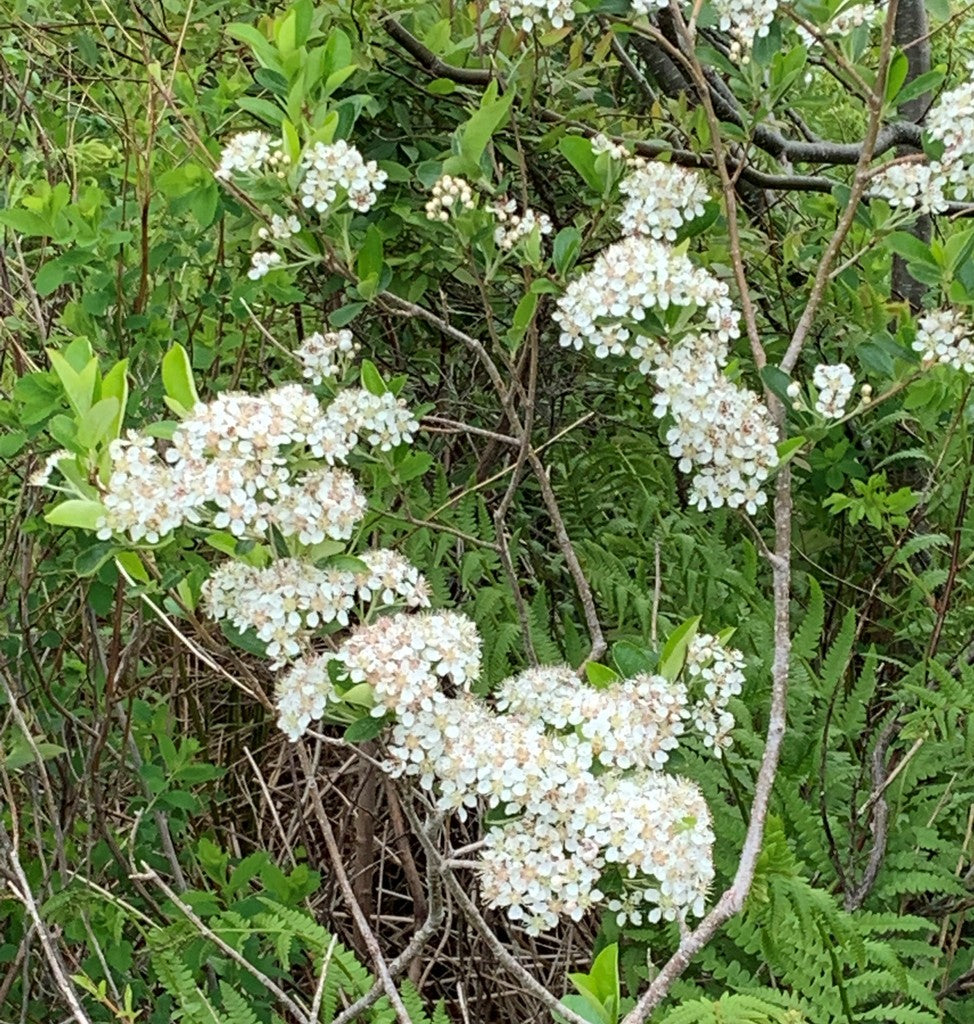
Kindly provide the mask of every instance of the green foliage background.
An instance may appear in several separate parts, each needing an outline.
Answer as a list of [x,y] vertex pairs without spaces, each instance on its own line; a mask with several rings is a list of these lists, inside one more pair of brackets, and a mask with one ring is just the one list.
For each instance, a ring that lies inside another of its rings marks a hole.
[[[0,246],[2,531],[0,762],[0,1022],[62,1020],[25,906],[5,884],[31,887],[93,1020],[268,1022],[284,1019],[281,1004],[240,960],[310,1001],[322,973],[321,1021],[372,986],[304,806],[298,762],[263,711],[181,647],[142,600],[156,601],[187,631],[211,554],[182,540],[158,552],[158,577],[129,587],[104,544],[45,522],[43,496],[25,480],[51,450],[78,442],[77,422],[44,350],[92,347],[104,372],[126,359],[129,426],[165,418],[161,358],[176,342],[186,348],[202,396],[295,378],[285,351],[321,324],[350,325],[385,379],[404,373],[409,400],[441,417],[503,434],[505,414],[470,354],[422,320],[400,318],[370,299],[383,287],[439,314],[493,347],[510,373],[527,380],[529,339],[541,346],[533,431],[620,670],[635,649],[651,659],[668,633],[693,614],[713,633],[731,626],[748,660],[748,688],[735,703],[735,746],[723,762],[681,749],[673,766],[700,783],[714,812],[719,886],[733,877],[767,722],[772,641],[769,572],[741,516],[689,509],[642,376],[559,347],[549,319],[555,292],[612,238],[613,181],[580,129],[664,143],[699,157],[711,149],[708,125],[688,99],[648,98],[621,66],[605,24],[619,3],[522,48],[509,30],[491,40],[491,59],[511,88],[502,96],[421,66],[386,31],[393,14],[445,66],[479,68],[477,31],[463,4],[297,3],[310,35],[289,60],[274,37],[284,9],[238,3],[5,0],[0,28],[4,173]],[[881,201],[862,205],[804,362],[845,360],[886,399],[867,415],[829,428],[796,411],[788,430],[809,442],[796,457],[794,641],[787,734],[766,841],[749,903],[694,963],[655,1018],[661,1022],[957,1023],[974,1022],[970,910],[974,903],[974,700],[969,381],[955,374],[917,374],[911,311],[889,297],[892,253],[904,254],[934,303],[974,304],[974,234],[963,221],[941,221],[929,246],[908,235]],[[425,569],[439,602],[472,615],[486,640],[484,691],[526,663],[521,622],[494,540],[510,462],[498,443],[433,424],[420,446],[432,455],[380,477],[371,528]],[[380,206],[342,226],[352,277],[317,258],[254,282],[245,276],[259,224],[250,199],[212,179],[221,140],[239,130],[280,127],[284,116],[313,132],[329,118],[390,176]],[[835,168],[832,192],[743,192],[745,258],[770,361],[781,357],[847,193],[848,169]],[[580,663],[589,649],[585,621],[533,477],[524,476],[505,523],[538,657]],[[746,68],[707,52],[754,120],[786,106],[826,137],[855,141],[862,133],[862,109],[826,74],[801,87],[808,53],[775,32]],[[472,1021],[542,1019],[546,1011],[506,985],[475,937],[459,925],[442,933],[405,994],[415,1021],[461,1019],[460,978]],[[445,166],[529,201],[552,218],[559,246],[492,267],[488,224],[473,225],[468,247],[422,212],[427,190]],[[632,997],[679,940],[675,925],[621,929],[607,916],[533,948],[559,980],[617,942],[623,991]],[[714,201],[702,229],[685,232],[695,260],[718,271],[731,263],[725,216]],[[395,866],[372,912],[394,956],[400,926],[416,909]],[[329,807],[351,847],[355,773],[323,753]],[[970,26],[962,21],[934,36],[935,63],[956,68],[970,52]],[[260,663],[221,636],[201,633],[206,651],[223,663],[262,679]],[[885,779],[886,847],[874,879],[859,893],[875,841],[875,778]],[[183,874],[180,899],[206,924],[207,938],[150,879],[175,873]],[[875,52],[866,36],[848,41],[848,59],[867,67]],[[330,74],[305,74],[317,46]],[[525,940],[494,921],[511,949]],[[743,357],[732,371],[760,384]],[[383,1001],[365,1019],[394,1019]],[[927,5],[938,27],[952,11]]]

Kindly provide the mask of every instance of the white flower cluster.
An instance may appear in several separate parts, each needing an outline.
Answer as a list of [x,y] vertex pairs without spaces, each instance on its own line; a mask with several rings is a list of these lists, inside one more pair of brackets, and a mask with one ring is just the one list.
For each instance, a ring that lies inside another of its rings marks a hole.
[[[744,507],[752,514],[768,500],[762,486],[777,463],[778,432],[766,407],[756,394],[730,380],[723,371],[730,341],[739,336],[740,313],[732,306],[728,286],[655,235],[671,235],[682,222],[700,214],[706,195],[696,174],[664,163],[640,163],[623,192],[630,195],[621,220],[624,227],[647,233],[629,235],[601,252],[590,270],[570,283],[558,301],[553,317],[560,328],[559,344],[580,350],[588,343],[599,358],[628,354],[658,387],[654,410],[658,418],[673,417],[665,438],[682,472],[695,473],[690,499],[701,512],[709,507]],[[702,313],[702,325],[681,317],[681,328],[696,331],[666,350],[657,337],[667,332],[665,313],[672,306]],[[645,323],[650,312],[655,312],[655,326]]]
[[303,735],[310,725],[323,717],[330,701],[334,700],[334,690],[329,673],[329,663],[334,660],[329,656],[298,658],[278,680],[275,689],[275,704],[278,714],[277,725],[293,743]]
[[744,660],[742,653],[729,647],[716,636],[708,634],[696,634],[687,647],[686,666],[690,696],[696,698],[690,708],[690,719],[694,727],[702,734],[704,745],[712,750],[718,759],[731,743],[730,732],[734,725],[733,715],[727,710],[730,699],[740,694],[745,680],[743,672]]
[[360,440],[383,451],[411,441],[419,423],[403,402],[388,392],[378,397],[362,389],[345,389],[324,409],[315,396],[297,384],[274,388],[258,396],[229,392],[206,404],[200,403],[175,431],[164,461],[157,455],[153,438],[132,434],[110,445],[112,468],[103,497],[106,513],[98,528],[101,539],[125,532],[132,541],[156,543],[183,523],[204,522],[237,536],[264,537],[271,525],[309,545],[326,538],[347,539],[364,512],[365,502],[348,473],[323,471],[295,474],[290,465],[313,456],[333,465],[344,462]]
[[[377,396],[364,389],[347,388],[339,392],[328,407],[326,415],[335,428],[331,435],[340,449],[345,440],[353,448],[361,437],[371,446],[384,452],[403,444],[411,444],[419,427],[419,422],[408,408],[404,400],[387,391]],[[344,457],[334,454],[334,458],[339,460]],[[325,457],[332,461],[326,449]]]
[[670,751],[677,747],[687,713],[687,691],[682,684],[672,683],[660,676],[642,674],[602,690],[583,684],[567,665],[531,669],[504,682],[499,690],[497,706],[502,710],[536,719],[554,728],[576,727],[590,746],[592,755],[604,765],[620,768],[658,768],[666,762]]
[[552,28],[559,29],[573,21],[575,16],[573,0],[491,0],[487,8],[493,13],[501,15],[522,28],[526,33],[537,27],[546,30]]
[[974,331],[970,322],[966,320],[960,310],[951,308],[931,311],[919,318],[916,337],[912,348],[919,353],[924,367],[937,364],[948,365],[968,373],[974,373]]
[[299,186],[300,202],[306,208],[312,208],[321,213],[329,209],[338,197],[339,191],[343,192],[350,208],[362,212],[368,211],[378,198],[377,193],[385,188],[387,173],[379,168],[374,160],[365,161],[358,149],[343,140],[338,140],[330,144],[317,143],[305,150],[301,157],[303,176]]
[[654,414],[661,419],[668,414],[674,423],[665,433],[670,455],[678,460],[678,469],[686,474],[695,471],[689,499],[701,512],[709,507],[743,507],[752,515],[768,501],[762,486],[777,463],[778,432],[767,409],[755,393],[734,383],[721,370],[727,359],[727,345],[714,335],[688,336],[668,351],[659,351],[655,357],[655,366],[649,374],[659,390],[654,399]]
[[[852,5],[841,10],[819,29],[821,36],[844,36],[864,25],[872,27],[881,24],[885,17],[885,10],[872,4],[861,3]],[[805,46],[810,47],[818,44],[819,38],[808,31],[800,24],[796,29],[800,40]]]
[[974,194],[974,64],[968,66],[966,80],[959,86],[942,94],[926,115],[924,129],[931,138],[943,144],[944,150],[940,159],[926,163],[893,163],[875,177],[871,191],[895,207],[899,206],[922,213],[938,213],[947,209],[949,198],[963,201]]
[[634,358],[644,358],[647,341],[640,339],[627,346],[631,335],[623,321],[644,321],[647,311],[655,309],[665,312],[671,305],[702,308],[707,327],[726,340],[739,336],[739,315],[732,305],[727,285],[693,264],[687,257],[661,241],[643,236],[629,236],[600,253],[590,271],[571,282],[559,300],[553,317],[561,328],[560,345],[581,350],[586,343],[594,348],[597,356],[622,355],[629,351]]
[[[606,898],[596,885],[607,867],[614,866],[639,896],[651,920],[684,918],[687,914],[702,915],[707,891],[714,880],[711,853],[714,838],[707,806],[699,790],[687,780],[655,773],[641,772],[625,776],[609,773],[597,777],[587,773],[556,798],[549,815],[525,817],[488,833],[482,858],[482,896],[491,906],[502,907],[532,935],[555,926],[562,915],[578,921],[587,909]],[[609,909],[622,909],[612,901]]]
[[[646,673],[599,690],[582,682],[568,666],[537,667],[506,680],[499,688],[496,713],[481,700],[463,692],[452,698],[441,690],[446,675],[456,687],[467,687],[479,668],[479,641],[473,626],[458,615],[411,615],[402,613],[362,626],[332,656],[346,666],[351,683],[369,683],[378,703],[372,714],[396,713],[387,768],[392,774],[417,777],[443,811],[467,812],[497,807],[517,819],[489,831],[481,865],[482,898],[534,933],[553,927],[561,916],[579,917],[606,897],[598,887],[605,870],[614,864],[654,919],[700,914],[713,873],[710,856],[713,839],[707,807],[694,785],[659,773],[689,721],[703,733],[703,742],[719,757],[734,722],[726,703],[741,690],[743,657],[714,636],[699,634],[688,644],[685,683]],[[291,703],[306,715],[325,707],[329,698],[326,661],[313,673],[301,668]]]
[[855,384],[855,379],[848,365],[844,363],[835,364],[817,364],[813,372],[813,383],[819,394],[815,406],[816,411],[826,419],[841,419],[844,414]]
[[300,222],[296,216],[292,215],[282,216],[278,214],[272,214],[267,226],[263,226],[258,229],[258,236],[263,240],[285,241],[300,232],[301,228]]
[[288,162],[287,156],[283,153],[280,140],[263,131],[250,131],[234,135],[223,148],[220,161],[214,175],[218,180],[229,180],[234,174],[257,175],[271,169],[277,170]]
[[113,533],[127,532],[132,541],[155,544],[183,523],[196,521],[197,494],[174,478],[172,471],[157,455],[153,439],[130,430],[125,437],[113,440],[108,448],[112,467],[103,500],[105,514],[98,524],[97,537],[103,540],[111,539]]
[[247,273],[247,277],[252,280],[257,280],[266,276],[269,272],[282,264],[283,260],[281,255],[274,251],[257,251],[251,255],[251,267]]
[[729,32],[732,38],[731,49],[731,59],[740,58],[744,63],[748,62],[755,39],[767,36],[778,7],[778,0],[712,0],[712,7],[719,19],[719,26],[722,31]]
[[685,223],[704,214],[708,194],[700,177],[695,171],[666,163],[636,158],[630,162],[633,170],[619,185],[620,192],[627,198],[618,220],[625,234],[648,235],[657,239],[676,240],[677,230]]
[[279,559],[264,567],[256,567],[235,561],[222,562],[203,584],[202,593],[207,614],[216,621],[227,619],[240,633],[251,629],[267,646],[267,653],[275,666],[308,655],[311,631],[333,624],[348,628],[356,604],[421,608],[429,605],[429,586],[416,568],[396,552],[384,548],[362,553],[363,570],[329,567],[319,568],[305,559],[289,558]]
[[472,188],[464,178],[444,175],[435,182],[431,190],[431,197],[425,205],[427,219],[446,222],[450,219],[450,213],[473,209],[475,205]]
[[273,507],[271,521],[285,537],[296,536],[301,543],[307,545],[319,544],[327,538],[335,540],[349,540],[365,512],[367,503],[365,495],[360,492],[351,473],[340,469],[319,469],[306,474],[292,485],[287,487]]
[[877,174],[871,187],[871,193],[885,200],[892,207],[924,213],[940,213],[947,209],[947,199],[945,193],[947,177],[939,163],[928,163],[910,162],[906,163],[894,163]]
[[324,380],[341,376],[358,353],[359,346],[350,330],[342,329],[336,331],[316,332],[304,338],[296,351],[296,355],[303,367],[303,375],[315,385],[321,384]]
[[481,649],[480,639],[473,621],[453,611],[412,615],[403,613],[383,617],[357,628],[339,648],[335,657],[343,663],[352,682],[368,682],[378,703],[372,714],[380,716],[391,710],[403,721],[429,707],[440,693],[439,680],[449,675],[456,686],[467,686],[479,676]]
[[547,215],[528,208],[519,214],[516,201],[503,196],[491,204],[489,208],[498,222],[494,234],[495,243],[503,250],[509,251],[528,236],[537,228],[541,235],[549,235],[553,229],[552,223]]

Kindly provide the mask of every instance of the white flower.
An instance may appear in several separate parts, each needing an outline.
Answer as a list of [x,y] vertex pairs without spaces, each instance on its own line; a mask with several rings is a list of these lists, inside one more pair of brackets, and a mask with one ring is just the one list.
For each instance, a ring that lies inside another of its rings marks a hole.
[[778,0],[713,0],[712,6],[719,19],[719,26],[722,31],[729,32],[732,37],[731,57],[747,62],[755,39],[767,36],[778,5]]
[[225,146],[221,154],[220,162],[214,174],[217,179],[228,180],[235,174],[257,175],[288,160],[281,150],[281,142],[263,131],[250,131],[233,136]]
[[258,236],[263,240],[286,240],[301,232],[301,223],[295,215],[289,215],[285,217],[273,213],[267,226],[258,229]]
[[31,474],[28,483],[34,487],[44,487],[49,485],[52,472],[59,468],[59,462],[63,459],[75,459],[74,454],[65,449],[61,449],[47,456],[42,466]]
[[278,725],[292,742],[297,741],[313,721],[317,721],[324,715],[328,702],[334,698],[333,688],[328,672],[328,664],[334,659],[329,655],[321,657],[300,658],[291,665],[288,671],[279,677],[275,689],[275,704],[278,711]]
[[471,186],[464,178],[444,175],[435,182],[431,190],[431,197],[425,205],[427,219],[448,222],[452,213],[475,208],[475,203]]
[[[874,26],[881,24],[885,18],[885,10],[870,4],[855,4],[843,9],[822,26],[819,31],[822,36],[844,36],[863,25]],[[805,46],[810,47],[819,44],[819,38],[808,31],[800,24],[796,29],[800,40]]]
[[473,622],[453,612],[386,615],[354,631],[340,647],[336,656],[346,667],[353,682],[367,682],[373,689],[380,714],[389,709],[400,715],[427,707],[439,690],[439,678],[449,675],[457,686],[467,686],[480,675],[480,640]]
[[873,178],[870,193],[883,199],[893,207],[901,207],[921,213],[939,213],[947,209],[945,190],[947,179],[940,164],[935,163],[902,163],[889,165]]
[[528,208],[518,214],[515,200],[503,197],[490,204],[489,208],[498,222],[494,234],[495,243],[503,250],[509,251],[533,232],[536,227],[541,235],[548,235],[554,229],[547,215]]
[[946,308],[929,312],[919,319],[916,338],[912,346],[920,355],[924,367],[936,364],[948,365],[968,373],[974,373],[974,330],[959,309]]
[[351,209],[363,212],[368,211],[377,200],[377,193],[386,187],[387,173],[379,168],[374,160],[365,161],[359,151],[343,139],[330,144],[317,142],[302,154],[301,161],[303,176],[299,186],[300,200],[303,206],[324,213],[336,201],[341,191]]
[[561,329],[559,341],[562,346],[580,349],[588,342],[598,355],[621,354],[626,350],[619,342],[618,332],[627,321],[643,322],[649,309],[665,311],[672,305],[702,310],[706,326],[724,340],[739,337],[739,317],[730,300],[727,285],[705,271],[695,267],[687,257],[660,240],[634,234],[610,246],[600,254],[589,271],[571,282],[557,303],[553,318]]
[[726,345],[711,335],[690,336],[669,351],[660,353],[651,375],[659,390],[654,399],[654,412],[659,418],[669,414],[674,423],[665,434],[671,456],[677,459],[681,472],[695,472],[689,500],[701,511],[709,507],[743,507],[753,515],[768,499],[761,486],[777,463],[778,432],[766,407],[756,394],[731,382],[720,369],[726,358]]
[[111,472],[102,500],[106,510],[103,520],[98,523],[98,539],[109,539],[113,534],[126,533],[131,541],[155,544],[185,522],[197,522],[197,497],[156,453],[154,439],[129,431],[124,438],[113,440],[109,446]]
[[592,150],[596,155],[606,153],[613,159],[619,161],[624,161],[629,159],[629,153],[625,145],[616,143],[612,140],[600,132],[591,138]]
[[488,7],[491,12],[501,15],[520,26],[526,33],[537,27],[542,30],[559,29],[574,20],[575,14],[572,0],[490,0]]
[[849,367],[845,363],[831,364],[818,364],[813,371],[813,383],[820,393],[815,406],[817,413],[830,419],[841,419],[844,413],[855,384],[855,379]]
[[273,506],[270,517],[284,537],[296,536],[301,543],[311,545],[320,543],[326,538],[337,540],[349,540],[366,510],[367,498],[357,489],[353,475],[342,469],[319,469],[307,473],[285,489]]
[[324,379],[338,377],[358,352],[359,346],[354,339],[352,332],[346,329],[324,333],[316,332],[303,339],[296,353],[303,367],[303,375],[316,385],[321,384]]
[[257,280],[263,277],[273,269],[280,265],[283,261],[281,255],[273,251],[258,251],[253,254],[251,258],[251,269],[247,272],[247,277],[252,280]]
[[[329,459],[329,445],[336,451],[345,446],[345,453],[359,443],[360,438],[381,451],[388,451],[402,444],[410,444],[420,425],[403,400],[388,392],[376,396],[364,389],[347,388],[341,391],[328,407],[311,441],[312,451]],[[334,457],[344,459],[344,455]]]
[[703,215],[708,194],[699,175],[694,171],[663,162],[651,162],[638,158],[630,162],[634,170],[619,184],[620,191],[627,199],[618,220],[625,234],[643,234],[659,239],[675,240],[678,230],[684,223]]

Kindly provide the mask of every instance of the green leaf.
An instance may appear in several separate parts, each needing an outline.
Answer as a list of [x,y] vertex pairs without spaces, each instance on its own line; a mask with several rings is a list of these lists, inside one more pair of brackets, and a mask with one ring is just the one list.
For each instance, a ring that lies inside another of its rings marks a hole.
[[114,420],[110,425],[108,432],[109,440],[120,436],[129,393],[127,374],[128,360],[121,360],[103,377],[101,385],[101,394],[103,398],[114,398],[118,403],[118,409]]
[[596,958],[588,975],[597,995],[604,1004],[607,1000],[615,999],[617,1006],[620,995],[620,981],[618,967],[618,946],[615,942],[604,948]]
[[595,166],[595,157],[590,139],[579,136],[570,135],[562,138],[559,143],[559,149],[564,156],[592,190],[600,195],[604,192],[604,183]]
[[612,646],[612,658],[620,674],[625,678],[631,678],[642,673],[652,673],[656,663],[656,656],[628,641],[619,641]]
[[900,107],[913,100],[937,90],[945,78],[945,68],[942,64],[935,69],[920,75],[901,89],[896,97],[896,105]]
[[918,238],[906,231],[895,231],[884,239],[883,244],[886,249],[903,257],[912,262],[921,263],[939,269],[939,265],[934,259],[929,247]]
[[27,433],[21,430],[12,431],[6,430],[0,436],[0,458],[9,458],[15,455],[22,450],[28,439]]
[[769,391],[790,407],[792,401],[787,394],[787,387],[791,382],[791,378],[777,366],[769,364],[760,370],[761,379]]
[[669,637],[661,653],[659,671],[666,679],[673,681],[679,676],[684,664],[687,650],[690,643],[695,636],[700,622],[700,615],[683,622]]
[[87,449],[93,449],[111,436],[112,427],[118,421],[119,403],[115,397],[108,397],[97,402],[82,416],[78,417],[76,436],[79,443]]
[[122,551],[117,554],[115,559],[118,564],[131,579],[139,583],[146,584],[150,584],[150,578],[146,570],[138,553],[131,551]]
[[48,261],[38,270],[34,278],[35,288],[40,296],[45,297],[50,295],[70,278],[73,269],[75,265],[72,260],[64,259],[59,257]]
[[19,208],[0,210],[0,224],[11,228],[20,234],[26,236],[49,236],[53,229],[51,224],[37,213]]
[[6,770],[13,771],[35,762],[37,755],[43,760],[48,760],[68,752],[66,748],[47,742],[35,739],[32,746],[23,740],[18,740],[4,759],[3,763]]
[[350,724],[344,734],[345,742],[360,743],[373,739],[379,735],[385,727],[387,723],[385,718],[365,716]]
[[594,686],[598,688],[603,688],[612,684],[619,680],[619,675],[610,667],[594,662],[589,662],[585,667],[587,680]]
[[777,450],[779,466],[783,465],[789,461],[794,455],[802,449],[806,442],[806,437],[799,435],[784,440],[777,445]]
[[384,394],[387,389],[378,370],[373,362],[367,359],[362,361],[361,370],[361,384],[364,389],[376,396],[380,396]]
[[282,125],[284,118],[284,111],[276,104],[268,100],[258,97],[241,97],[236,102],[241,109],[253,114],[269,126],[277,128]]
[[578,229],[571,225],[560,230],[556,236],[553,245],[553,256],[555,269],[559,275],[564,276],[574,265],[579,255],[581,247],[581,234]]
[[897,97],[906,79],[909,68],[908,59],[904,53],[898,50],[893,56],[888,69],[885,94],[886,101],[891,102]]
[[261,32],[251,25],[242,23],[232,23],[226,26],[226,33],[234,38],[247,44],[263,66],[281,72],[280,62],[274,47]]
[[506,335],[507,340],[514,349],[527,332],[536,311],[538,302],[538,294],[529,291],[518,301],[512,320],[512,324]]
[[162,379],[166,395],[185,412],[190,412],[199,401],[195,387],[192,370],[188,354],[181,344],[175,343],[162,359]]
[[96,358],[91,358],[81,371],[76,370],[64,355],[56,350],[48,348],[47,355],[52,367],[60,380],[69,404],[77,416],[83,416],[91,407],[98,378],[98,364]]
[[91,500],[75,499],[70,499],[57,504],[45,514],[45,520],[52,525],[94,530],[98,529],[98,522],[106,516],[106,509],[101,502]]
[[328,317],[328,321],[330,325],[336,328],[340,328],[345,326],[353,321],[365,307],[365,303],[352,303],[341,307],[332,312]]
[[366,296],[366,287],[373,289],[367,297],[371,297],[378,289],[379,280],[383,269],[383,244],[381,232],[374,224],[369,226],[365,238],[357,256],[356,269],[359,285],[359,290]]
[[514,92],[511,88],[504,96],[498,97],[498,83],[493,79],[485,91],[479,108],[471,117],[463,128],[459,140],[460,154],[473,165],[479,165],[480,159],[492,135],[505,121],[514,98]]
[[74,561],[74,570],[80,576],[93,576],[114,554],[116,549],[112,542],[99,542],[79,553]]
[[456,91],[457,86],[453,80],[448,78],[437,78],[428,83],[426,87],[431,94],[440,96],[444,95],[448,95]]

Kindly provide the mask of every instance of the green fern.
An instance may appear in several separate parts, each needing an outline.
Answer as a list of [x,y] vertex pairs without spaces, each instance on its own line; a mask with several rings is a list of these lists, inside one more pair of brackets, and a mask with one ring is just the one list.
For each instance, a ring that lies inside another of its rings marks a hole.
[[224,1011],[221,1020],[221,1024],[263,1024],[254,1012],[248,1000],[222,979],[219,984]]
[[806,1019],[796,1010],[783,1009],[756,997],[739,994],[725,994],[716,1001],[701,999],[685,1002],[662,1018],[659,1024],[801,1024]]

